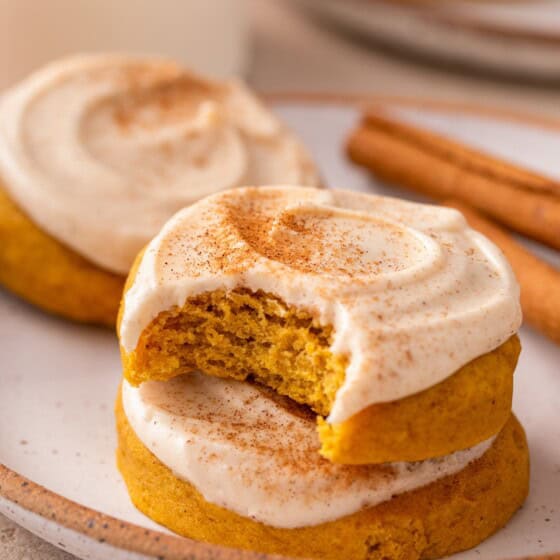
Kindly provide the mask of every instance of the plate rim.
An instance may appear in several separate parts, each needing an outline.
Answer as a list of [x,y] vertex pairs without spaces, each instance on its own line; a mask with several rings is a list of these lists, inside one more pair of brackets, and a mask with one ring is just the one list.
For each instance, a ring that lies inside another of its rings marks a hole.
[[[142,554],[163,560],[297,560],[288,557],[206,543],[144,527],[95,510],[65,497],[27,478],[0,462],[0,496],[30,512],[96,540],[130,552]],[[440,100],[435,98],[369,94],[365,92],[354,93],[284,90],[260,92],[261,99],[270,104],[293,103],[319,105],[338,105],[365,110],[394,105],[484,116],[508,122],[514,122],[560,132],[560,118],[550,117],[521,110],[468,102]],[[560,551],[550,554],[518,557],[514,560],[560,560]]]

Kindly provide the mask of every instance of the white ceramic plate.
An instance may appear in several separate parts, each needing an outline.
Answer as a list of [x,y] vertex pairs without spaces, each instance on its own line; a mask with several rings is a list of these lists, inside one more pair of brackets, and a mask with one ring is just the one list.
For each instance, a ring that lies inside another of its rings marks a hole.
[[540,79],[557,79],[560,75],[560,3],[556,0],[465,0],[422,2],[415,0],[396,2],[392,0],[297,0],[320,16],[371,40],[402,50],[450,63],[490,70],[495,74],[511,74]]
[[[135,560],[148,557],[201,559],[222,557],[216,548],[172,536],[133,508],[114,463],[115,435],[112,410],[121,372],[116,339],[112,332],[75,324],[43,314],[6,293],[0,291],[0,462],[0,511],[46,539],[83,558]],[[454,560],[491,559],[560,552],[560,348],[525,326],[521,333],[524,348],[516,375],[515,410],[528,432],[532,462],[531,492],[527,503],[506,528],[474,550],[456,556]],[[415,121],[559,179],[560,129],[523,121],[442,108],[416,108],[410,105],[394,105],[393,110]],[[344,139],[359,117],[359,110],[346,102],[275,101],[276,110],[306,142],[321,167],[328,185],[406,197],[405,192],[378,184],[368,174],[346,162],[343,152]],[[541,250],[549,259],[560,266],[560,254]],[[253,554],[235,553],[227,558],[257,558]]]

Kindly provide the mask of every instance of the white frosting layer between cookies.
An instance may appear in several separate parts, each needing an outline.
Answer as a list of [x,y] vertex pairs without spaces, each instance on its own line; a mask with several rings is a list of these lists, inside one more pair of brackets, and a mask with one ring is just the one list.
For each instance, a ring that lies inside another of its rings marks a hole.
[[289,304],[309,310],[322,325],[334,325],[332,352],[348,355],[345,381],[337,393],[328,422],[340,423],[371,404],[400,399],[435,385],[472,360],[496,348],[516,332],[521,322],[518,285],[504,256],[488,239],[471,229],[457,210],[344,191],[325,191],[292,187],[238,189],[212,196],[176,214],[149,245],[131,287],[125,297],[125,310],[120,329],[120,341],[126,351],[133,351],[144,328],[162,311],[184,303],[188,297],[206,291],[241,287],[273,293]]
[[0,102],[0,177],[10,196],[39,227],[95,264],[118,273],[126,274],[137,252],[150,240],[173,213],[204,196],[220,190],[247,184],[267,184],[291,182],[317,186],[318,180],[314,167],[299,142],[240,82],[216,83],[191,74],[170,61],[110,55],[90,55],[66,59],[47,66],[4,94]]
[[319,444],[314,416],[308,416],[292,403],[247,383],[195,374],[180,377],[164,382],[148,382],[135,389],[124,381],[122,392],[125,413],[132,428],[144,445],[178,477],[191,483],[207,501],[249,518],[275,527],[292,528],[314,525],[334,520],[389,500],[394,496],[426,485],[438,479],[462,470],[467,464],[480,457],[493,444],[491,440],[441,458],[419,462],[361,466],[336,465],[318,455]]

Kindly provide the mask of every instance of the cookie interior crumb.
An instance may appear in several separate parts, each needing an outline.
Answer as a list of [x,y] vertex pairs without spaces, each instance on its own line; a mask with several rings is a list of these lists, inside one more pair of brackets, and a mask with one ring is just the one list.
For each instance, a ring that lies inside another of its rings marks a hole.
[[308,312],[287,305],[273,294],[238,289],[227,292],[223,291],[206,292],[189,299],[184,306],[160,313],[142,333],[136,351],[126,356],[125,376],[134,385],[149,379],[164,380],[199,369],[209,375],[256,381],[297,402],[308,406],[319,415],[328,415],[335,396],[345,377],[346,357],[331,353],[332,327],[320,325]]

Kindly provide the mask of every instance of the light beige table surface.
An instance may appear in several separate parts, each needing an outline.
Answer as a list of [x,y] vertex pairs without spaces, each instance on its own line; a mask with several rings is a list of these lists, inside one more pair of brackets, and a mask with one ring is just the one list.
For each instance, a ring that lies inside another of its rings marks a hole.
[[[360,92],[383,94],[410,95],[471,103],[475,102],[548,115],[560,119],[560,86],[541,86],[493,80],[487,77],[466,76],[449,69],[438,68],[402,58],[397,55],[373,50],[362,43],[355,43],[331,30],[323,28],[305,16],[290,3],[279,0],[251,0],[253,19],[253,45],[254,57],[248,77],[253,86],[262,91],[302,90]],[[73,560],[73,556],[44,542],[0,516],[0,559],[5,560]]]

